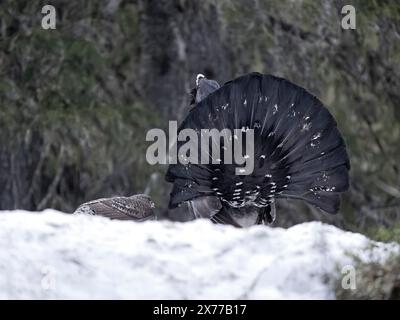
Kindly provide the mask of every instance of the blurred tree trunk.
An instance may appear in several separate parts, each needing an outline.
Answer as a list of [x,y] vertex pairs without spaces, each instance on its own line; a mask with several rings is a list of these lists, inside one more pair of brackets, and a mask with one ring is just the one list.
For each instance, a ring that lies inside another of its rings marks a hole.
[[141,31],[140,42],[141,51],[140,60],[140,78],[141,88],[148,104],[161,113],[164,119],[179,120],[184,116],[186,107],[188,106],[190,89],[194,86],[194,81],[197,74],[202,73],[219,81],[226,81],[232,75],[221,35],[221,24],[217,3],[208,1],[173,1],[165,0],[153,1],[139,0],[139,27]]

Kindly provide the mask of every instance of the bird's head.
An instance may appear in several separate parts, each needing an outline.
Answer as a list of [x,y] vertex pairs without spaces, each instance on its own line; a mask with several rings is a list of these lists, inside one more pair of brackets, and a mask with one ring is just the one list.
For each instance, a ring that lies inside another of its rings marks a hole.
[[133,196],[131,196],[138,200],[146,206],[146,207],[151,208],[155,208],[155,205],[151,198],[147,195],[143,194],[137,194]]
[[198,74],[196,77],[196,85],[194,89],[192,91],[192,104],[197,103],[204,99],[205,98],[210,94],[220,88],[220,86],[217,81],[209,79],[208,79],[202,74]]

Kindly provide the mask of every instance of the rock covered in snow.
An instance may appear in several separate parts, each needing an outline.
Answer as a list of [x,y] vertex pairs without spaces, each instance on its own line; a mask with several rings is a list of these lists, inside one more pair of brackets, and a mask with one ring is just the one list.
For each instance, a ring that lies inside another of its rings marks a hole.
[[0,299],[92,299],[96,298],[109,299],[306,299],[322,298],[327,299],[335,298],[332,285],[325,279],[339,277],[341,268],[353,262],[352,256],[356,256],[363,261],[379,261],[385,259],[392,251],[400,252],[396,244],[385,244],[374,242],[359,234],[345,232],[335,227],[317,222],[305,223],[286,229],[257,226],[247,229],[236,229],[229,226],[215,225],[207,221],[196,221],[185,223],[175,223],[163,221],[134,222],[110,220],[102,217],[81,215],[69,215],[52,210],[46,210],[40,214],[23,211],[0,211]]

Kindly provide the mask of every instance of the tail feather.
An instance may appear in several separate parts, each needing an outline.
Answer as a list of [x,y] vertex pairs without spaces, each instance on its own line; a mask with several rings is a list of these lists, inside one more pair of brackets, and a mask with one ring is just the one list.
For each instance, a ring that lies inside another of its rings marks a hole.
[[[350,165],[345,145],[334,118],[318,99],[302,88],[284,79],[256,73],[252,73],[228,82],[220,88],[195,105],[178,130],[189,128],[197,130],[200,139],[200,129],[254,129],[254,172],[246,176],[235,175],[236,164],[179,164],[169,166],[167,180],[174,183],[174,188],[171,194],[170,206],[174,207],[181,202],[204,196],[213,195],[233,207],[252,205],[259,207],[267,206],[276,198],[286,198],[299,199],[333,214],[338,211],[340,202],[340,193],[346,191],[349,186],[348,172]],[[199,150],[211,154],[211,150]],[[225,219],[219,216],[215,219]]]

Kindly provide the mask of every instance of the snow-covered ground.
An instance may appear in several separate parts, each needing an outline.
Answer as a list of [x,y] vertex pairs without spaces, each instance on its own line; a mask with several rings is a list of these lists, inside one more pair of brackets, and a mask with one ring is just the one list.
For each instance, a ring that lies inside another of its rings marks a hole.
[[316,298],[329,299],[334,297],[332,286],[326,279],[340,276],[340,271],[344,266],[352,263],[351,254],[359,257],[364,261],[384,259],[391,252],[400,250],[397,245],[372,242],[362,235],[342,231],[334,227],[315,222],[298,225],[286,230],[261,226],[241,230],[226,226],[216,226],[207,221],[195,221],[190,223],[113,221],[100,217],[64,214],[53,210],[47,210],[42,213],[33,213],[21,211],[0,211],[0,299],[36,299],[40,298],[69,299],[99,298],[110,299],[268,299]]

